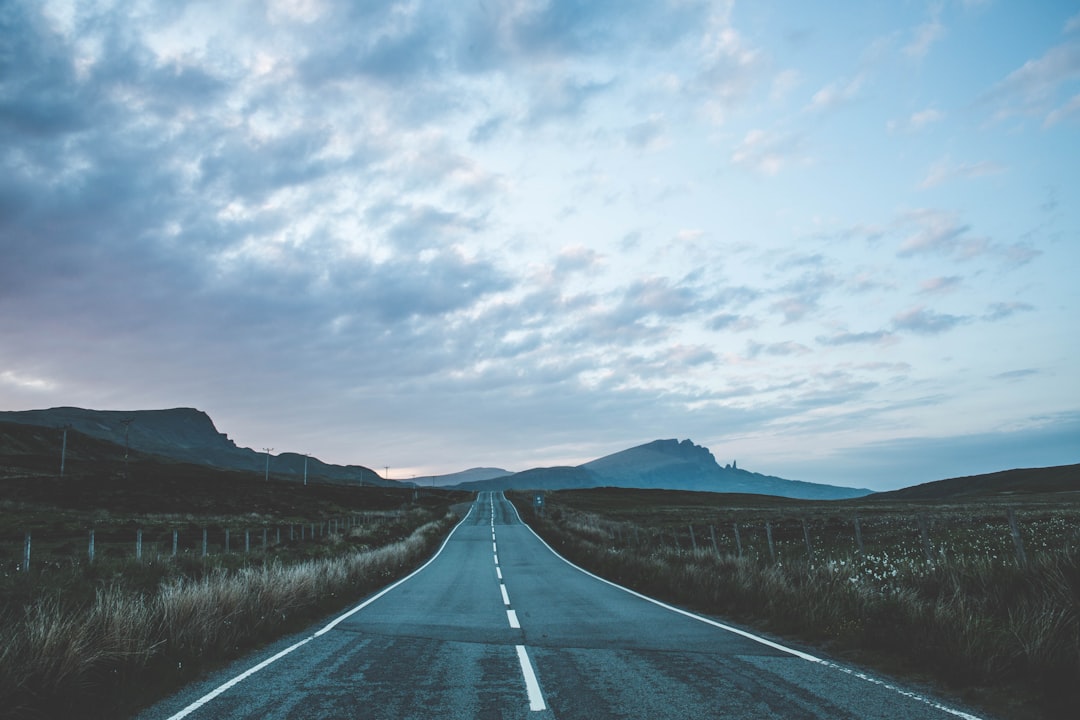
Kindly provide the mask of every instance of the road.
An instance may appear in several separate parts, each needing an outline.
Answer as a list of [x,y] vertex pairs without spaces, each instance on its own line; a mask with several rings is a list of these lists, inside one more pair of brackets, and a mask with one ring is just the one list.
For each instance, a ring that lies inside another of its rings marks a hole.
[[822,718],[944,720],[975,717],[883,680],[731,628],[714,619],[695,616],[638,596],[583,572],[553,553],[519,518],[513,507],[498,493],[482,493],[436,557],[421,570],[332,621],[247,658],[141,713],[138,720],[333,718],[545,719],[670,718]]

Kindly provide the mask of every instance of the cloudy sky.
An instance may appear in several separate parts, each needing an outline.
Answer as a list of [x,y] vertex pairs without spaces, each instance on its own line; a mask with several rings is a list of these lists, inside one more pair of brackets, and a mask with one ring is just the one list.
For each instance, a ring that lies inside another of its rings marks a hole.
[[103,409],[198,407],[242,446],[312,453],[330,462],[364,464],[405,478],[487,465],[512,469],[578,463],[659,438],[692,438],[726,463],[792,478],[885,489],[961,474],[1080,460],[1080,3],[937,0],[832,3],[671,0],[292,0],[220,2],[8,0],[0,4],[0,408],[14,410],[70,405]]

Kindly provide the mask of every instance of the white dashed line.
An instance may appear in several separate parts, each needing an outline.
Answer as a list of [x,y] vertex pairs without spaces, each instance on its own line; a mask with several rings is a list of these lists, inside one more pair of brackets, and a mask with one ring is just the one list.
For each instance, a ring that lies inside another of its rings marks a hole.
[[504,579],[503,578],[501,568],[497,567],[496,568],[497,577],[500,581]]
[[520,629],[520,624],[518,620],[517,615],[515,610],[510,609],[506,611],[507,613],[509,623],[511,628],[516,629]]
[[525,682],[530,704],[530,711],[544,711],[546,707],[537,679],[525,647],[517,644],[516,648]]
[[505,584],[500,583],[499,587],[503,598],[504,605],[508,606],[511,604],[508,595]]

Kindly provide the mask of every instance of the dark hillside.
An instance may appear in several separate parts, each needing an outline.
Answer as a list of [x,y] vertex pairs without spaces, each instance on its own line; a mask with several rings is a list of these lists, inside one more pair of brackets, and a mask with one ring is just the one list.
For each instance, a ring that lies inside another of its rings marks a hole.
[[879,500],[945,500],[1010,495],[1080,492],[1080,464],[1042,468],[1015,469],[982,475],[953,478],[921,484],[893,491],[874,494],[870,499]]

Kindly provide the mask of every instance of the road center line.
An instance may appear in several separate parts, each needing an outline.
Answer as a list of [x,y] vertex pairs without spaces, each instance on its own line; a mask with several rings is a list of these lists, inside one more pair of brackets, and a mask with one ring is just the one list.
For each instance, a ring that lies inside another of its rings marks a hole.
[[497,576],[500,581],[503,580],[503,576],[501,570],[501,568],[497,567],[496,568]]
[[497,567],[499,564],[498,556],[496,553],[494,556],[494,563]]
[[505,585],[506,584],[500,583],[499,586],[502,596],[504,604],[507,606],[511,605],[508,595]]
[[524,679],[529,699],[531,711],[542,711],[546,709],[546,705],[544,700],[531,662],[525,647],[517,644],[516,648]]
[[516,629],[520,629],[520,624],[518,620],[517,615],[515,610],[510,609],[506,611],[507,613],[508,621],[511,628]]

